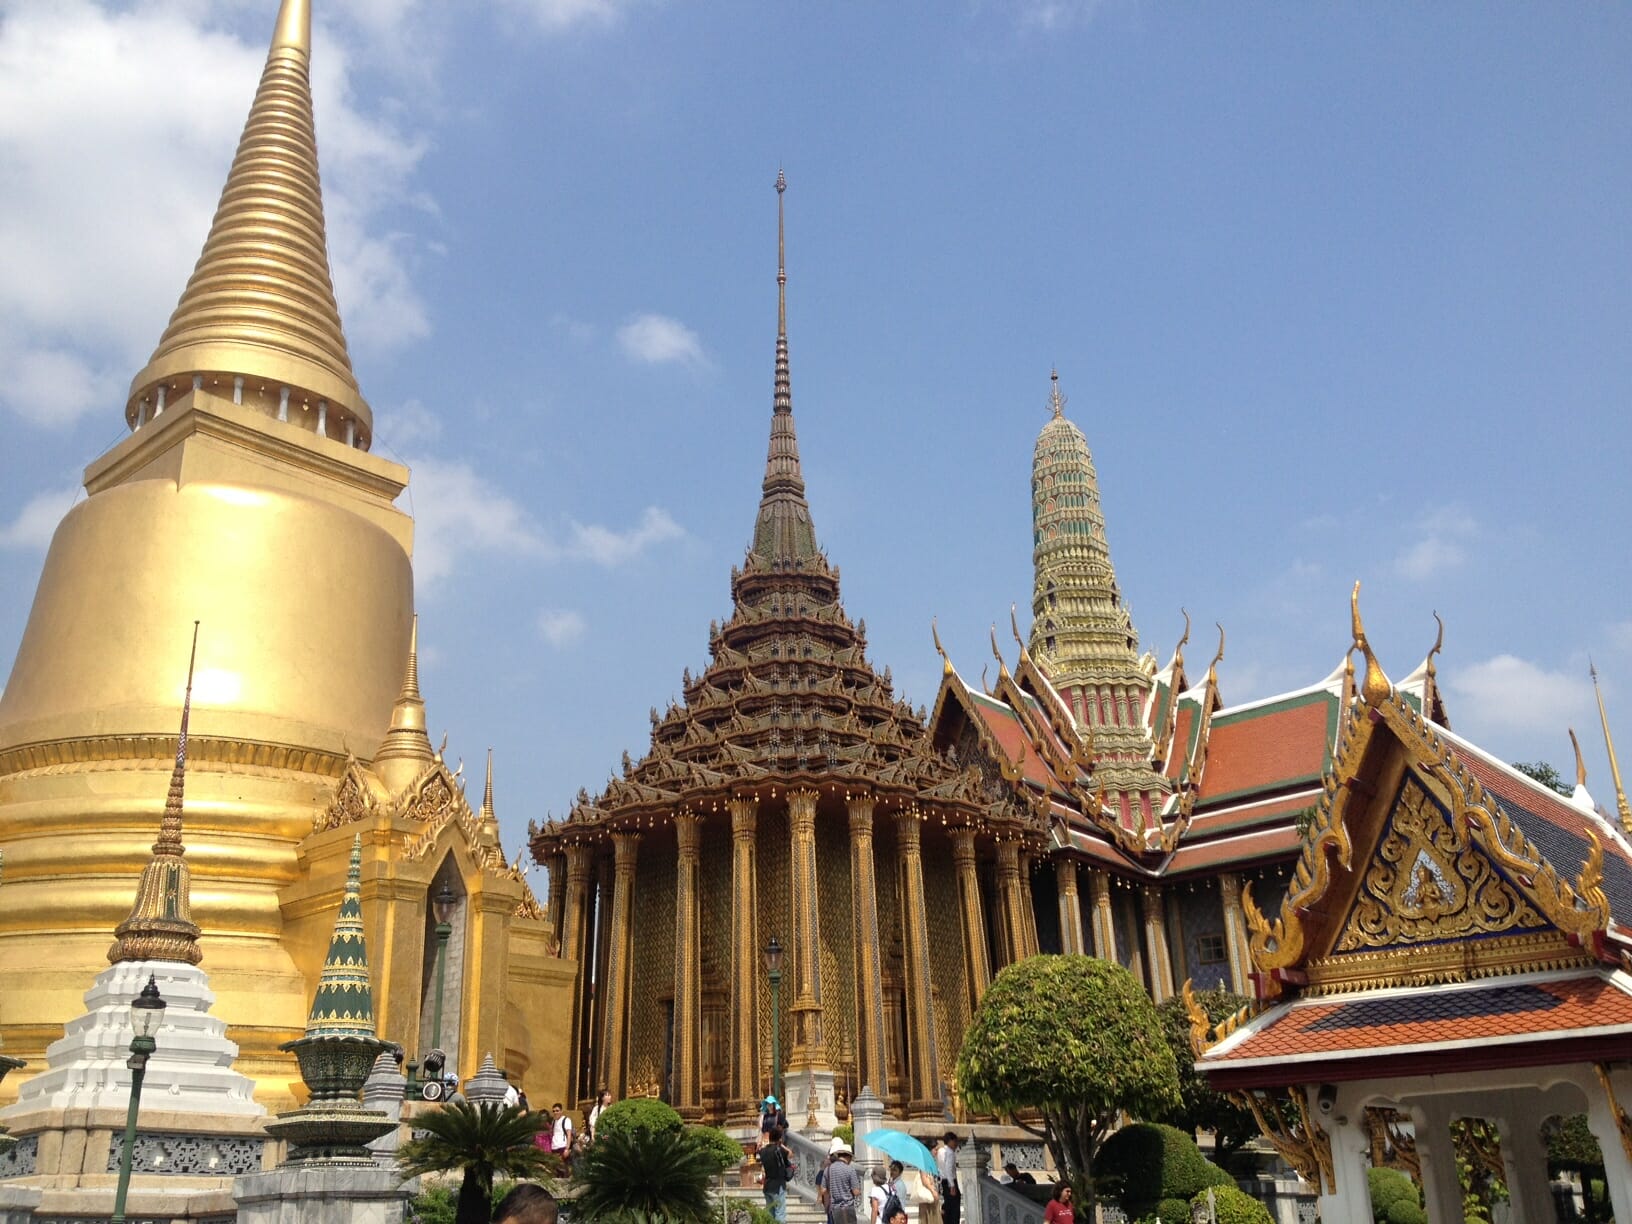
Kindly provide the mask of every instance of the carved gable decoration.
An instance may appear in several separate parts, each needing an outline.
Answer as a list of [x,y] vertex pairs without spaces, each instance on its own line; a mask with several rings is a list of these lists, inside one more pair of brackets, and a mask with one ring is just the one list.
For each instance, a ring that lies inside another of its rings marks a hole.
[[355,758],[351,758],[333,799],[327,808],[314,819],[313,832],[319,832],[369,820],[376,814],[378,804],[363,775],[362,769]]
[[448,779],[444,769],[437,767],[428,773],[415,787],[411,788],[402,807],[402,815],[412,820],[438,828],[455,810],[455,791]]
[[1380,842],[1333,951],[1338,954],[1405,945],[1438,944],[1453,940],[1550,929],[1548,921],[1512,886],[1472,838],[1466,822],[1459,826],[1414,773],[1406,772]]

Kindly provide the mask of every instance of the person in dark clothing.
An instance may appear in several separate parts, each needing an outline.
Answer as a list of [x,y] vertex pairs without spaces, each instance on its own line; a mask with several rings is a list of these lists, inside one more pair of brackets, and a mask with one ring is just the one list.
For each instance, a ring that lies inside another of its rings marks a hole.
[[784,1142],[784,1130],[774,1125],[757,1151],[757,1158],[763,1171],[763,1182],[762,1189],[766,1207],[780,1224],[786,1224],[786,1187],[792,1173],[792,1156]]

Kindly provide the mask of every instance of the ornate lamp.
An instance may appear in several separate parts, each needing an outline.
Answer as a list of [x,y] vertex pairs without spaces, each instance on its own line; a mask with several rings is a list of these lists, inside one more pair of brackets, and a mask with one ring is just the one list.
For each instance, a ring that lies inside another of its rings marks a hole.
[[781,1106],[783,1095],[781,1080],[780,1035],[780,989],[784,949],[777,936],[773,934],[764,949],[763,953],[765,965],[772,990],[772,1059],[771,1092]]
[[150,974],[149,981],[130,1005],[130,1016],[134,1035],[130,1047],[131,1055],[126,1064],[132,1072],[132,1084],[111,1224],[123,1224],[126,1218],[126,1208],[141,1095],[148,1060],[156,1049],[155,1036],[162,1024],[166,1004],[156,984],[156,975]]

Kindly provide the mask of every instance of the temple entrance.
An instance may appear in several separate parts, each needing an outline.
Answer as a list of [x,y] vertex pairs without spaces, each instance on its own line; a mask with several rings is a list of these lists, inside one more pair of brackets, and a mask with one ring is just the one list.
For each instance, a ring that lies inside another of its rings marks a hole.
[[419,1059],[436,1048],[446,1053],[445,1071],[463,1078],[474,1073],[475,1067],[460,1066],[459,1054],[462,1028],[467,917],[466,892],[453,855],[444,858],[426,893],[421,1005],[419,1021]]

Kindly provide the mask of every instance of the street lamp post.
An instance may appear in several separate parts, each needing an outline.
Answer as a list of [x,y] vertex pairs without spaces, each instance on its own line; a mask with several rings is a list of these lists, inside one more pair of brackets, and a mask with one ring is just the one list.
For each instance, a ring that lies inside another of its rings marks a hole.
[[445,879],[433,900],[432,906],[437,922],[434,930],[438,942],[436,976],[436,997],[433,1024],[432,1048],[441,1049],[441,1029],[443,1009],[446,949],[452,930],[451,920],[457,899]]
[[782,963],[784,950],[778,938],[773,934],[766,946],[763,953],[772,993],[772,1024],[771,1028],[772,1044],[771,1096],[776,1097],[779,1108],[783,1107],[783,1088],[781,1082],[780,1025],[780,988]]
[[156,977],[150,973],[149,982],[129,1005],[134,1036],[130,1046],[131,1055],[127,1063],[133,1074],[115,1201],[110,1224],[124,1224],[126,1217],[126,1204],[131,1174],[141,1092],[148,1060],[156,1048],[155,1034],[161,1025],[166,1005],[156,985]]

